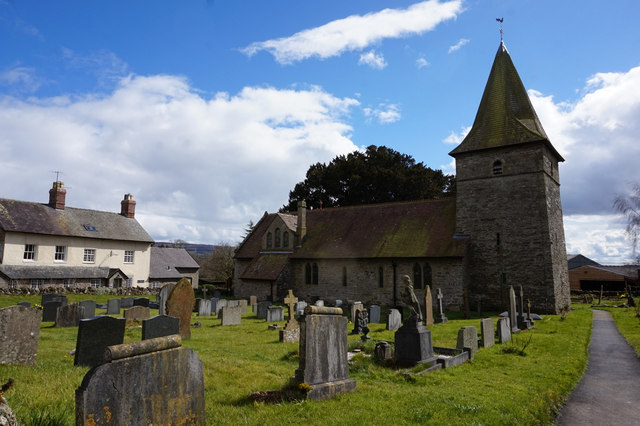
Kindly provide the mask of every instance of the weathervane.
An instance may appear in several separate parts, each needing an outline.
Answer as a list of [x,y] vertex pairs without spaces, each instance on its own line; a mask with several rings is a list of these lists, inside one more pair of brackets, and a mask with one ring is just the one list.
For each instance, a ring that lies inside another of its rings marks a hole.
[[499,28],[501,39],[501,43],[503,40],[503,31],[502,24],[504,20],[503,16],[502,18],[496,18],[496,21],[500,22],[500,28]]

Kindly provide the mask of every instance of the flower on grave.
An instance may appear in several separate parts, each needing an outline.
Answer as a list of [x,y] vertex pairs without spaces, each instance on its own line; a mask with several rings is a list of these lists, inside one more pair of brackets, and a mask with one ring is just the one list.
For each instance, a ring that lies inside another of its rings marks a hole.
[[303,391],[303,392],[307,393],[313,389],[308,383],[304,382],[303,382],[298,385],[299,390]]

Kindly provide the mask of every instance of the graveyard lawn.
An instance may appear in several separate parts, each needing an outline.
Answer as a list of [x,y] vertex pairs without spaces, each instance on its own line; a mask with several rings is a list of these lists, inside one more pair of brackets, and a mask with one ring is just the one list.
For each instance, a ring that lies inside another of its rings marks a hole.
[[[299,401],[270,404],[254,402],[248,396],[255,391],[279,390],[286,385],[298,367],[298,343],[279,343],[278,330],[268,330],[268,323],[249,312],[243,316],[241,325],[222,326],[216,317],[192,316],[192,322],[201,321],[202,328],[192,328],[190,339],[183,341],[183,346],[194,349],[204,364],[207,424],[264,424],[270,420],[287,424],[400,424],[404,423],[465,424],[552,424],[557,410],[577,383],[586,365],[588,344],[591,331],[591,313],[585,305],[578,305],[564,319],[560,316],[546,316],[544,320],[536,322],[536,328],[516,336],[512,346],[519,350],[529,342],[524,356],[501,350],[510,343],[479,350],[474,360],[463,365],[426,374],[407,375],[407,371],[418,372],[422,367],[405,370],[388,369],[374,363],[367,353],[372,351],[374,339],[394,341],[394,332],[385,330],[385,324],[370,324],[372,341],[367,344],[364,352],[355,356],[350,367],[350,378],[357,381],[357,391],[321,402]],[[47,424],[74,424],[74,393],[89,368],[73,366],[71,351],[75,346],[77,327],[54,328],[52,323],[42,323],[36,366],[0,366],[0,381],[13,377],[16,385],[5,396],[22,424],[38,424],[37,420],[48,419],[59,420]],[[463,320],[453,313],[448,313],[449,323],[430,326],[435,346],[455,348],[459,327],[472,325],[480,329],[480,319]],[[39,304],[39,296],[16,298],[0,297],[0,308],[24,300]],[[125,335],[125,343],[141,339],[141,328],[129,328]],[[359,336],[349,334],[350,346],[359,346]],[[104,304],[110,296],[95,296],[94,300]],[[87,298],[71,296],[69,304]],[[97,309],[96,315],[106,311]],[[349,333],[354,326],[349,322]],[[152,317],[158,310],[151,310]]]
[[[640,358],[640,316],[638,316],[640,309],[636,310],[634,307],[620,308],[603,308],[611,313],[615,321],[617,327],[619,331],[633,348]],[[640,298],[634,298],[636,305],[640,304]]]

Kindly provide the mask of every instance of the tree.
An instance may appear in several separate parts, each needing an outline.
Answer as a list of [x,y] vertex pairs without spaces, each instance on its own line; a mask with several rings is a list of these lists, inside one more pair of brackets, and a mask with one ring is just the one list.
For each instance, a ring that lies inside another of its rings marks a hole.
[[[614,201],[613,208],[626,217],[627,222],[626,231],[632,242],[633,256],[638,255],[638,247],[640,240],[640,184],[633,184],[630,195],[618,195]],[[638,261],[640,261],[640,254],[638,257]]]
[[200,267],[200,276],[203,278],[210,279],[214,281],[229,283],[233,277],[234,271],[234,261],[233,257],[235,253],[235,247],[228,243],[222,243],[219,245],[214,246],[213,251],[195,258]]
[[255,225],[253,221],[251,219],[244,229],[244,234],[242,238],[243,241],[252,233],[255,227]]
[[434,170],[425,166],[422,162],[416,163],[412,157],[383,146],[378,147],[371,145],[364,152],[356,151],[347,155],[336,156],[329,164],[317,163],[309,167],[304,182],[299,182],[289,194],[288,203],[281,208],[283,212],[296,210],[298,201],[304,200],[310,208],[330,207],[437,198],[454,194],[455,190],[455,176],[446,175],[440,170]]

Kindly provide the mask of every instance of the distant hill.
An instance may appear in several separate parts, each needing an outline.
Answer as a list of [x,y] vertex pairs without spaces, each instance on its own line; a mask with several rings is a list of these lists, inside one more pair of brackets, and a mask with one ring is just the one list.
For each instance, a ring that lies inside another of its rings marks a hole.
[[200,244],[182,243],[161,242],[156,242],[152,245],[156,247],[185,248],[191,255],[200,256],[212,253],[218,246],[214,245]]

